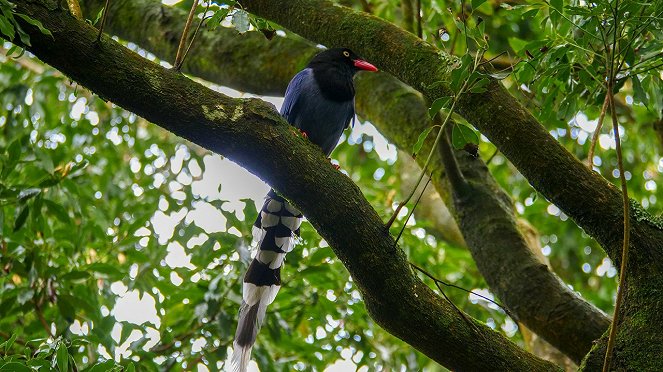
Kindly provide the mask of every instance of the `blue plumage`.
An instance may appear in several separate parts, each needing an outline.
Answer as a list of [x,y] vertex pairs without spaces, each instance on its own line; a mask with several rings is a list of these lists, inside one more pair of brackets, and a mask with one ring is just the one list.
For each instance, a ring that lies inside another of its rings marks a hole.
[[[354,117],[354,93],[353,76],[358,70],[377,71],[374,66],[358,57],[348,49],[337,48],[324,51],[315,56],[305,69],[294,76],[287,88],[281,114],[289,123],[303,132],[329,156],[339,141],[343,131]],[[231,363],[233,371],[244,372],[248,366],[251,350],[266,313],[266,308],[274,299],[281,285],[280,272],[286,253],[292,250],[303,217],[301,213],[283,198],[271,190],[268,194],[254,226],[254,240],[259,241],[259,250],[245,274],[243,286],[243,298],[234,343],[234,350]]]
[[[326,155],[330,155],[341,137],[342,133],[354,116],[354,99],[335,101],[324,97],[319,84],[314,77],[315,71],[311,68],[306,68],[298,73],[291,81],[286,91],[285,100],[281,109],[281,114],[289,123],[307,134],[309,139],[320,147]],[[349,75],[350,82],[353,76]]]

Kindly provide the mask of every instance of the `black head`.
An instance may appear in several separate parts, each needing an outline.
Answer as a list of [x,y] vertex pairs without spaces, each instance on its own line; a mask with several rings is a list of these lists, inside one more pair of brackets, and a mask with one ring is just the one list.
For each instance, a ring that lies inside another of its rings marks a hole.
[[318,53],[311,61],[308,66],[314,69],[321,68],[334,68],[339,69],[352,75],[358,71],[362,70],[369,71],[377,71],[376,67],[362,59],[349,49],[345,48],[332,48]]

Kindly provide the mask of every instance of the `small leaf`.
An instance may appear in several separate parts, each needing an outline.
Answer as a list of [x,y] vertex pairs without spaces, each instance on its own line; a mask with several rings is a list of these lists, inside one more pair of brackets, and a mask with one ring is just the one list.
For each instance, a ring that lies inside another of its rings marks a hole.
[[125,372],[135,372],[135,368],[134,364],[130,362],[125,369]]
[[0,366],[0,371],[5,372],[5,371],[12,372],[32,372],[33,370],[22,363],[16,362],[9,362]]
[[52,36],[52,34],[49,30],[44,27],[40,21],[32,18],[24,14],[16,13],[15,14],[15,15],[21,18],[26,22],[38,28],[39,30],[42,34]]
[[472,0],[471,4],[473,9],[475,9],[477,8],[485,2],[488,0]]
[[230,10],[230,8],[223,8],[216,11],[213,16],[208,19],[207,23],[207,27],[211,30],[213,30],[217,28],[225,18],[228,14]]
[[4,347],[5,351],[5,355],[7,355],[10,349],[13,345],[18,335],[18,333],[13,333],[10,338],[1,345],[0,346],[0,347]]
[[563,11],[563,0],[551,0],[550,2],[550,6],[555,10],[561,14]]
[[232,22],[238,32],[243,33],[247,32],[249,30],[250,24],[249,16],[247,12],[243,10],[239,9],[233,14],[232,18]]
[[470,93],[482,93],[486,91],[486,87],[490,81],[489,79],[485,78],[481,78],[473,84],[472,88],[470,89]]
[[444,96],[446,97],[441,97],[437,99],[434,101],[429,109],[429,116],[432,118],[430,119],[434,118],[437,113],[444,107],[448,106],[449,102],[453,99],[449,96]]
[[414,158],[418,154],[422,147],[424,142],[433,128],[433,126],[429,126],[431,127],[426,128],[419,136],[417,141],[413,147],[412,154]]
[[31,198],[37,195],[41,192],[41,189],[37,188],[30,188],[28,189],[23,190],[19,193],[18,200],[19,202],[24,203]]
[[15,31],[14,27],[8,19],[2,16],[0,16],[0,32],[6,36],[10,40],[14,39]]
[[511,47],[515,52],[519,52],[523,50],[529,42],[516,37],[508,37],[508,42]]
[[19,213],[18,216],[15,221],[13,231],[15,232],[19,230],[25,223],[28,217],[30,208],[29,209],[29,205],[25,204]]
[[631,75],[631,79],[633,88],[634,98],[638,101],[646,105],[647,105],[647,96],[645,91],[642,86],[641,82],[637,75],[633,74],[635,75]]
[[66,209],[53,201],[48,199],[44,199],[43,201],[47,208],[49,212],[53,214],[62,222],[66,224],[71,224],[71,219]]
[[57,350],[56,359],[58,368],[60,372],[68,372],[69,367],[68,369],[69,356],[68,351],[64,343],[65,342],[60,342],[60,343]]
[[115,366],[115,362],[112,360],[106,360],[108,361],[101,362],[96,364],[87,371],[89,372],[107,372],[113,370]]
[[105,276],[111,279],[120,279],[124,277],[124,273],[114,266],[106,263],[95,263],[88,265],[87,270],[100,274],[104,274],[101,276]]
[[102,18],[105,7],[102,7],[97,14],[93,22],[92,23],[93,26],[97,24],[101,18]]
[[467,126],[463,124],[458,123],[453,127],[452,136],[452,143],[455,149],[462,149],[468,144],[478,144],[479,138],[477,134],[472,129]]

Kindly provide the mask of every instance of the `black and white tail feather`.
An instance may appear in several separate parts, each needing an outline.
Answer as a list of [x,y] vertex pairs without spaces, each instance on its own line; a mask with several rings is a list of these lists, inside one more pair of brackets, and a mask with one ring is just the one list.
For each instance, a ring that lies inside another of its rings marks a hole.
[[239,311],[239,320],[233,345],[234,349],[231,365],[231,370],[235,372],[242,372],[246,371],[250,358],[251,350],[264,319],[267,306],[273,302],[280,288],[281,283],[280,272],[286,254],[292,250],[299,233],[303,214],[271,190],[266,197],[262,208],[253,226],[253,239],[258,242],[258,251],[251,263],[245,275],[243,285],[243,301]]

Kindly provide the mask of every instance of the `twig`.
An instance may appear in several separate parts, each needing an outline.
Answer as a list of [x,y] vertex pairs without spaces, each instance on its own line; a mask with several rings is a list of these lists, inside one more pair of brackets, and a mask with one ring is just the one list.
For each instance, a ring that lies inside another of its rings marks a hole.
[[103,32],[107,17],[110,0],[106,0],[105,5],[103,9],[101,24],[100,23],[99,32],[97,38],[98,43],[99,42],[101,38]]
[[628,255],[630,235],[630,208],[625,174],[624,170],[620,136],[616,110],[613,92],[613,86],[617,73],[615,70],[615,58],[617,43],[617,29],[619,0],[616,0],[614,12],[614,27],[613,46],[612,46],[607,94],[609,97],[614,134],[615,138],[618,163],[623,200],[623,225],[624,230],[621,261],[620,268],[620,274],[614,313],[610,329],[607,347],[602,370],[606,372],[610,370],[614,346],[616,341],[617,329],[619,322],[619,317],[625,291],[628,259]]
[[618,289],[613,319],[611,324],[608,342],[603,368],[603,372],[609,371],[611,363],[612,353],[616,339],[617,328],[619,321],[619,314],[622,304],[625,290],[626,282],[630,233],[630,208],[622,155],[619,132],[618,124],[614,102],[614,98],[611,94],[611,113],[616,144],[616,149],[618,161],[618,167],[620,175],[620,180],[623,197],[623,204],[624,214],[623,218],[624,232]]
[[33,301],[34,303],[35,311],[40,322],[43,327],[47,333],[49,337],[53,337],[53,335],[49,326],[43,315],[41,308],[37,301]]
[[481,298],[497,306],[503,310],[511,319],[517,320],[517,318],[510,313],[508,309],[503,306],[495,301],[487,297],[472,291],[464,288],[444,281],[439,279],[424,269],[413,263],[409,262],[412,267],[426,276],[435,282],[445,286],[458,289]]
[[605,98],[600,114],[598,121],[597,126],[593,134],[588,155],[588,166],[591,171],[593,168],[593,159],[595,151],[596,144],[598,140],[603,123],[606,112],[610,99],[611,93],[607,91]]
[[418,197],[404,222],[402,227],[396,239],[395,238],[395,242],[394,246],[396,246],[406,227],[408,222],[412,215],[416,207],[419,203],[427,187],[430,183],[432,179],[432,174],[431,174]]
[[181,63],[182,65],[187,56],[201,27],[205,20],[206,20],[212,17],[207,17],[206,15],[209,10],[211,3],[211,1],[209,1],[201,19],[196,28],[193,34],[185,52],[184,52]]
[[472,68],[467,78],[453,99],[447,115],[441,125],[427,159],[417,180],[409,195],[399,204],[389,220],[385,225],[388,231],[391,226],[404,206],[409,202],[416,192],[417,188],[422,181],[432,159],[436,149],[443,135],[445,127],[449,121],[454,111],[456,105],[462,95],[470,82],[470,78],[476,70],[478,66],[478,61],[482,59],[484,50],[475,56],[475,60]]
[[181,67],[183,60],[184,50],[187,38],[188,32],[191,26],[192,21],[199,2],[199,0],[194,0],[184,28],[182,34],[178,47],[176,54],[176,58],[174,64],[174,70],[179,71]]

